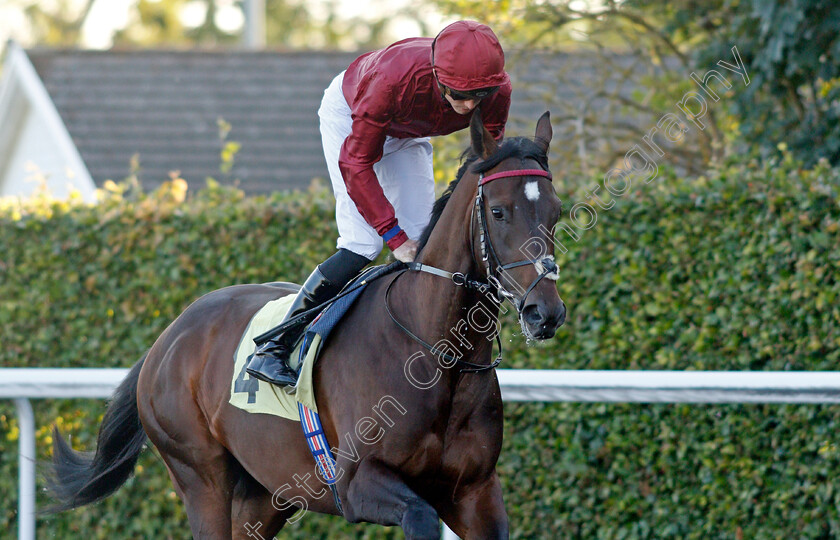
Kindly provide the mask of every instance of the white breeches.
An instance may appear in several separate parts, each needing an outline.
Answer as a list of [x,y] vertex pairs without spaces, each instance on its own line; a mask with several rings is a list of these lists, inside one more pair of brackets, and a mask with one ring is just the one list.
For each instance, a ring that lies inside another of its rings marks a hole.
[[[411,239],[417,240],[429,221],[434,199],[434,184],[432,148],[429,138],[399,139],[388,136],[385,141],[382,159],[374,165],[374,171],[387,199],[394,208],[399,225]],[[365,221],[348,195],[338,162],[341,147],[352,128],[351,112],[341,89],[344,72],[341,72],[325,91],[319,111],[321,137],[325,156],[336,202],[336,218],[339,234],[336,248],[343,248],[370,259],[375,259],[383,247],[383,241],[374,229]]]

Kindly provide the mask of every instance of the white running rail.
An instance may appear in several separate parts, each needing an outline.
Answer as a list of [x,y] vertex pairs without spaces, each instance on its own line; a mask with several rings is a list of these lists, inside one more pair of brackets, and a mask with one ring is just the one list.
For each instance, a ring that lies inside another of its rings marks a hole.
[[[620,371],[574,370],[515,370],[503,369],[497,371],[504,401],[656,403],[840,403],[840,372],[735,372],[713,371]],[[55,398],[105,398],[110,396],[116,387],[128,373],[128,369],[52,368],[0,368],[0,399],[13,399],[17,409],[20,434],[19,445],[19,540],[35,540],[35,424],[30,399]],[[452,540],[458,538],[444,526],[443,540]]]

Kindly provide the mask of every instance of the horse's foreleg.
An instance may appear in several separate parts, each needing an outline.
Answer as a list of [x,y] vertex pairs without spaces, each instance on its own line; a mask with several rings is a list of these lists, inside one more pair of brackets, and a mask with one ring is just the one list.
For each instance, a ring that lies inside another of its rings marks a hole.
[[499,481],[498,476],[495,472],[488,480],[480,484],[465,486],[459,489],[453,502],[446,506],[441,508],[441,515],[447,525],[461,538],[465,540],[480,539],[494,539],[505,540],[509,538],[508,519],[504,505],[501,487]]
[[440,528],[437,514],[433,508],[406,485],[395,472],[378,462],[364,461],[358,468],[348,486],[344,511],[345,517],[351,522],[367,521],[384,525],[398,525],[402,527],[407,540],[440,539]]

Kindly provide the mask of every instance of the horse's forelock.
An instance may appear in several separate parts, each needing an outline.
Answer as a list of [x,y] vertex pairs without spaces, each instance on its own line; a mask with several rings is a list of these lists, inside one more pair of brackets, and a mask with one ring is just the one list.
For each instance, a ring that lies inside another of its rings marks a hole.
[[504,161],[511,158],[528,159],[533,159],[539,163],[541,167],[547,170],[548,166],[547,156],[544,150],[536,143],[531,139],[524,137],[516,137],[505,139],[498,151],[486,159],[474,162],[471,170],[476,173],[481,173],[489,171]]
[[547,155],[533,140],[523,137],[513,137],[504,140],[496,152],[482,161],[468,148],[461,156],[462,163],[454,179],[439,199],[434,204],[429,222],[418,241],[418,251],[424,247],[428,241],[432,231],[439,220],[447,203],[458,184],[468,169],[477,174],[485,172],[495,167],[507,159],[513,158],[526,159],[535,159],[544,169],[548,169]]

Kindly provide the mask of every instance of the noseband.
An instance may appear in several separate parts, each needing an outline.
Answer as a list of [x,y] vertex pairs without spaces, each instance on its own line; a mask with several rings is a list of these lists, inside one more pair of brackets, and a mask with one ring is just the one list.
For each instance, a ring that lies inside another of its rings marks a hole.
[[[528,176],[538,176],[552,179],[551,172],[540,169],[521,169],[494,173],[487,176],[480,174],[475,202],[472,209],[470,221],[470,240],[475,239],[475,225],[479,227],[479,241],[482,261],[487,275],[487,282],[472,279],[459,272],[452,273],[435,267],[416,262],[406,263],[409,270],[429,273],[449,279],[456,285],[486,293],[494,289],[496,293],[495,301],[500,304],[506,299],[513,303],[520,317],[528,296],[540,281],[545,278],[556,280],[559,269],[553,258],[527,259],[505,264],[502,263],[493,244],[487,225],[486,212],[484,206],[483,186],[492,181],[504,178]],[[436,349],[399,322],[391,311],[388,299],[391,287],[396,282],[395,278],[388,286],[385,293],[385,307],[393,322],[408,335],[427,349],[451,363],[461,365],[460,373],[485,371],[497,367],[502,360],[502,347],[498,332],[495,338],[499,349],[499,354],[495,361],[487,366],[471,363]],[[497,273],[530,264],[535,266],[538,275],[519,300],[515,303],[516,295],[506,289]],[[474,248],[469,251],[475,263]],[[476,220],[476,208],[479,213]]]

